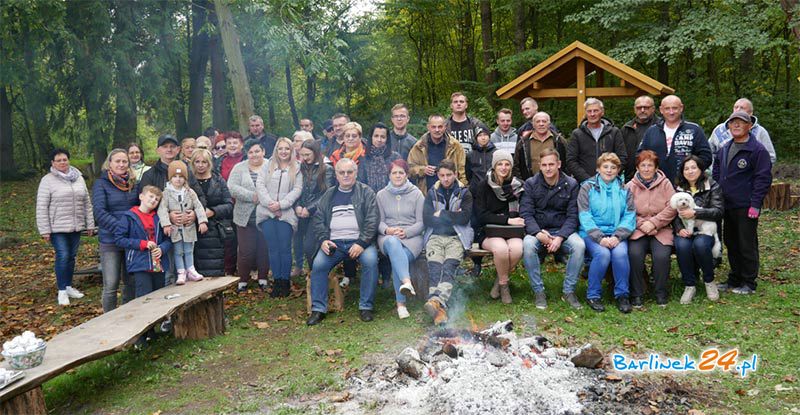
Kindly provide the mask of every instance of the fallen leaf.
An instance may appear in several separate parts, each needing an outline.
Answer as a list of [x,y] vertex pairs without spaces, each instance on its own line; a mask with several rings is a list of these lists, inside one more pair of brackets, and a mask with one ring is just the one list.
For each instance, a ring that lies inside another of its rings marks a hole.
[[326,350],[325,353],[328,356],[338,356],[342,354],[343,353],[342,349],[333,349],[329,350]]
[[673,326],[675,327],[671,327],[667,329],[666,328],[666,332],[673,333],[677,333],[679,328],[679,326]]
[[259,329],[268,329],[271,327],[269,323],[265,322],[254,322],[254,325]]
[[607,381],[610,381],[617,382],[622,380],[622,378],[616,375],[612,374],[607,374],[604,379]]
[[786,375],[788,376],[783,377],[782,381],[785,382],[789,383],[793,383],[797,381],[797,379],[795,376],[791,375]]
[[775,392],[785,392],[794,390],[794,387],[788,386],[784,386],[781,384],[777,384],[774,388]]
[[736,394],[740,396],[744,396],[747,395],[747,392],[741,389],[737,389],[735,392]]
[[800,316],[800,310],[793,310],[792,313],[793,314],[797,316]]
[[343,393],[331,396],[331,400],[332,402],[336,402],[338,403],[345,402],[351,399],[352,395],[347,391],[343,392]]
[[787,296],[786,292],[782,291],[779,291],[777,295],[781,298],[786,298]]
[[705,415],[705,413],[703,411],[694,409],[690,409],[687,413],[687,415]]
[[772,320],[772,323],[775,324],[780,324],[785,322],[785,320],[779,319],[777,320]]
[[633,340],[629,340],[627,339],[623,341],[623,346],[627,348],[637,347],[637,342]]
[[280,316],[275,320],[280,321],[291,321],[291,317],[285,314],[284,314]]
[[574,323],[574,320],[570,317],[565,317],[564,320],[567,323]]

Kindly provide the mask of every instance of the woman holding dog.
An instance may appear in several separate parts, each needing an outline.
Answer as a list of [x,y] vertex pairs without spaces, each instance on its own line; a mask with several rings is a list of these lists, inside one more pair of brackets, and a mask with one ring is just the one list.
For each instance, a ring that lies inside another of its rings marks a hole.
[[716,302],[719,298],[718,288],[714,280],[714,261],[712,250],[718,238],[708,235],[697,233],[697,229],[686,229],[684,222],[690,219],[717,222],[723,217],[723,203],[721,190],[717,183],[711,178],[707,177],[702,167],[703,163],[699,157],[690,155],[683,160],[679,167],[680,173],[676,179],[676,191],[689,193],[694,199],[695,208],[679,209],[673,224],[675,235],[674,241],[679,268],[685,288],[680,300],[680,304],[690,304],[696,292],[696,272],[698,265],[702,273],[708,299]]
[[626,187],[632,194],[636,212],[636,228],[628,240],[628,252],[630,267],[630,292],[632,308],[642,308],[645,289],[645,258],[649,252],[652,257],[652,273],[654,280],[654,291],[657,305],[665,306],[668,300],[669,290],[667,289],[673,240],[671,224],[677,213],[670,205],[670,199],[675,192],[671,183],[659,166],[659,160],[655,152],[645,149],[636,156],[636,173]]

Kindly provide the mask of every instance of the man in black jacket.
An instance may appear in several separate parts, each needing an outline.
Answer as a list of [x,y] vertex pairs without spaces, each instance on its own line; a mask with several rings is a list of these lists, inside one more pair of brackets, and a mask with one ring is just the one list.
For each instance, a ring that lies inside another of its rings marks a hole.
[[654,101],[652,97],[645,95],[639,97],[635,100],[634,107],[635,117],[626,123],[622,129],[622,134],[628,157],[624,174],[626,183],[632,179],[636,171],[636,158],[637,150],[642,140],[647,129],[651,126],[661,121],[659,117],[655,115]]
[[585,243],[578,234],[578,217],[577,198],[579,187],[576,180],[560,171],[561,163],[558,152],[551,148],[545,148],[539,155],[539,173],[525,181],[524,188],[520,202],[520,215],[525,221],[526,235],[523,241],[523,261],[529,276],[530,285],[535,294],[535,306],[540,309],[545,309],[547,305],[540,269],[541,260],[549,253],[555,254],[569,254],[563,286],[563,299],[575,309],[582,308],[575,293],[579,275],[584,261]]
[[474,133],[478,128],[483,129],[489,129],[480,119],[467,115],[468,102],[467,97],[461,92],[455,92],[451,94],[451,102],[450,107],[452,112],[450,117],[445,121],[445,132],[453,136],[461,145],[466,155],[470,153],[475,138]]
[[607,152],[616,153],[624,167],[627,161],[627,154],[621,132],[614,126],[612,122],[604,117],[604,108],[601,100],[594,98],[588,98],[584,104],[586,117],[579,127],[572,131],[571,138],[567,144],[566,161],[566,170],[580,183],[587,179],[595,176],[597,159],[602,154]]
[[252,115],[249,119],[249,130],[250,134],[244,139],[245,144],[250,140],[256,140],[260,142],[265,151],[265,158],[271,158],[276,144],[278,137],[273,134],[264,131],[264,126],[263,119],[257,115]]
[[317,325],[326,316],[328,303],[328,276],[333,267],[348,258],[359,261],[362,266],[359,305],[361,321],[373,321],[374,296],[377,287],[378,265],[378,254],[374,244],[380,219],[375,193],[366,185],[356,181],[358,167],[351,159],[343,158],[335,165],[335,173],[339,184],[335,187],[329,188],[318,201],[317,210],[312,220],[313,235],[318,236],[320,249],[313,262],[311,276],[312,313],[307,321],[307,325]]

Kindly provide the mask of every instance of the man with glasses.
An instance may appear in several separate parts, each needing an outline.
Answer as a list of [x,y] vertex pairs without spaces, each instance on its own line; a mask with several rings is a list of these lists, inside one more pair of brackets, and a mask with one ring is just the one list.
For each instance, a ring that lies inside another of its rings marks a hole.
[[629,121],[623,126],[622,131],[623,138],[628,156],[624,174],[626,183],[631,180],[636,170],[636,159],[635,155],[647,129],[651,126],[661,121],[659,117],[655,115],[655,109],[653,97],[643,95],[635,99],[634,107],[635,117]]
[[411,149],[417,141],[416,137],[408,133],[407,126],[410,120],[410,116],[408,108],[403,103],[398,103],[391,109],[391,122],[393,127],[389,134],[389,145],[392,151],[397,152],[406,161]]
[[712,156],[709,145],[703,130],[698,124],[684,120],[682,116],[684,108],[680,98],[674,95],[670,95],[662,99],[659,109],[663,119],[652,126],[646,131],[638,151],[651,150],[655,152],[658,157],[661,169],[673,184],[678,173],[678,168],[682,160],[689,155],[696,155],[702,160],[703,164],[700,168],[705,169],[711,166]]
[[378,267],[378,254],[374,243],[377,233],[379,221],[379,213],[375,193],[366,185],[356,181],[358,165],[350,159],[344,158],[336,163],[335,172],[339,185],[329,188],[319,199],[316,212],[312,220],[312,234],[317,236],[320,248],[312,264],[311,279],[312,312],[306,324],[310,326],[318,324],[326,317],[328,302],[329,273],[339,263],[349,258],[360,262],[362,269],[359,292],[359,317],[364,322],[373,321],[374,299],[377,287]]
[[[771,164],[775,164],[777,159],[775,150],[769,134],[765,128],[758,123],[758,118],[753,115],[754,110],[752,102],[746,98],[740,98],[733,104],[733,112],[743,111],[750,115],[753,121],[751,132],[755,135],[757,141],[763,145],[770,155]],[[715,158],[717,153],[733,136],[726,123],[721,123],[715,127],[708,140],[712,154]],[[716,163],[716,159],[713,161]]]

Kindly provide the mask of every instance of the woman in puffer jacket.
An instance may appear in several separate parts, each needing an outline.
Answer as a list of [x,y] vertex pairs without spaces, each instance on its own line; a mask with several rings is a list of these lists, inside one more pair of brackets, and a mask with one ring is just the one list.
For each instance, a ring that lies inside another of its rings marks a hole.
[[51,171],[41,179],[37,195],[36,212],[37,228],[42,237],[53,245],[55,252],[55,271],[58,290],[57,300],[59,305],[70,305],[70,298],[83,298],[83,294],[72,286],[72,282],[76,257],[79,249],[81,232],[86,231],[91,237],[95,227],[88,190],[80,171],[69,164],[70,153],[64,149],[56,149],[51,154]]
[[213,172],[213,157],[210,151],[203,149],[196,149],[193,153],[191,160],[192,166],[196,181],[192,187],[205,210],[208,221],[208,231],[203,234],[198,234],[198,239],[195,245],[194,258],[196,269],[205,276],[221,276],[226,274],[233,275],[235,271],[235,264],[230,268],[226,270],[225,257],[225,241],[234,238],[232,219],[233,205],[231,196],[226,183],[220,174]]

